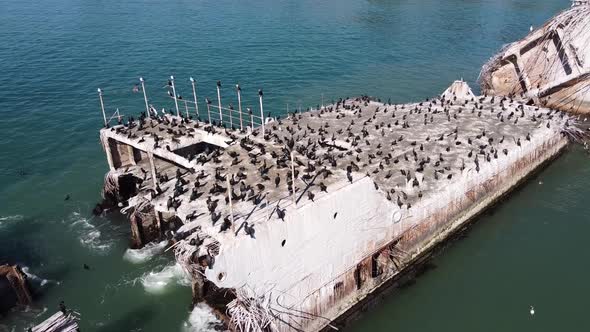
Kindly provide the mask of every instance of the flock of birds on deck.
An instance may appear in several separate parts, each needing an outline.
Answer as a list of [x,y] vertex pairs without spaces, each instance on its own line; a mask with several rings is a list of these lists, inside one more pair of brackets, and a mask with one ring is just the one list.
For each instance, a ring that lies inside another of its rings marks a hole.
[[[267,125],[263,136],[259,130],[249,133],[213,123],[207,124],[187,118],[144,113],[136,120],[131,118],[121,126],[110,129],[142,144],[150,136],[153,149],[163,148],[171,151],[181,137],[194,137],[195,130],[201,129],[213,134],[225,135],[229,140],[225,149],[209,147],[185,157],[196,166],[188,171],[177,168],[174,176],[161,172],[157,174],[158,186],[148,189],[152,200],[164,200],[169,211],[185,208],[186,223],[208,214],[214,227],[222,218],[219,233],[231,229],[232,220],[239,219],[235,212],[238,202],[250,202],[254,209],[262,204],[278,201],[272,211],[283,221],[286,209],[280,207],[280,200],[293,194],[293,176],[295,180],[295,195],[300,199],[313,201],[319,193],[327,193],[329,185],[344,179],[351,183],[365,175],[372,179],[376,190],[381,190],[392,203],[408,209],[428,191],[447,186],[454,175],[460,174],[465,170],[479,172],[484,165],[502,157],[531,140],[534,131],[539,127],[551,128],[555,120],[564,118],[564,113],[516,103],[510,98],[485,96],[463,101],[455,97],[433,99],[414,104],[399,105],[370,103],[369,96],[352,99],[341,99],[327,108],[301,113],[292,113],[285,119],[278,119]],[[235,235],[243,229],[248,236],[255,237],[254,225],[244,218]],[[229,214],[230,194],[234,207],[234,217]],[[295,157],[291,175],[291,152]],[[149,172],[141,168],[145,180]],[[220,201],[226,204],[226,209],[220,207]]]

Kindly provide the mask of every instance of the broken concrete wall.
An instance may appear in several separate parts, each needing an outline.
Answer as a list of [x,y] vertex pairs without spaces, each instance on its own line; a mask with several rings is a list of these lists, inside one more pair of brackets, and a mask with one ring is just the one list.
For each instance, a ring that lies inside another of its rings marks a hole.
[[484,93],[496,95],[523,95],[532,99],[539,105],[553,108],[574,113],[590,113],[590,28],[590,6],[586,3],[575,5],[552,18],[540,28],[534,30],[521,40],[505,46],[497,55],[493,57],[484,65],[480,74],[481,89]]

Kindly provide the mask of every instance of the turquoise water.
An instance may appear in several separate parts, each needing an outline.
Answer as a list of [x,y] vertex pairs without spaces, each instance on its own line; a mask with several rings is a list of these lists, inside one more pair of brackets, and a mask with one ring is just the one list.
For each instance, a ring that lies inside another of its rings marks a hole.
[[[190,291],[179,274],[174,272],[167,253],[138,264],[124,258],[130,229],[122,216],[91,217],[90,211],[98,199],[107,165],[97,137],[102,120],[95,88],[104,89],[106,108],[111,112],[118,107],[123,114],[138,114],[143,108],[143,97],[130,91],[140,75],[145,77],[150,100],[160,107],[173,107],[162,88],[170,74],[175,75],[180,94],[190,95],[189,75],[197,78],[200,97],[215,96],[215,81],[223,82],[224,101],[236,103],[230,87],[239,81],[247,104],[255,105],[257,88],[264,88],[266,109],[278,116],[289,108],[313,106],[342,96],[368,94],[399,103],[438,94],[454,80],[462,77],[475,89],[480,66],[504,44],[525,36],[530,25],[537,26],[570,3],[564,0],[362,1],[343,0],[305,1],[197,1],[176,0],[82,1],[76,0],[0,1],[0,262],[20,263],[39,278],[36,306],[27,312],[12,313],[0,320],[0,330],[20,330],[56,310],[60,299],[81,313],[83,331],[180,331],[189,319]],[[585,247],[590,217],[590,165],[582,150],[574,147],[476,225],[466,238],[450,247],[434,261],[437,267],[419,278],[417,283],[392,296],[349,329],[356,331],[389,331],[395,329],[410,331],[514,331],[590,330],[590,322],[585,316],[589,252]],[[192,316],[193,330],[204,330],[206,316],[197,314]],[[529,316],[530,305],[535,306],[536,316]]]

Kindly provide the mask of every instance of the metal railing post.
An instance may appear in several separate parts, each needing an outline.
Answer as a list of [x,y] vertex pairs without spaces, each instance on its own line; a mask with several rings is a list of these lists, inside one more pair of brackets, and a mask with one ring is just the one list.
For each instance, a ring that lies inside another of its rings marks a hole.
[[263,93],[262,89],[259,89],[258,93],[259,95],[260,111],[261,117],[261,121],[262,131],[263,137],[265,134],[264,115],[263,110]]
[[149,109],[148,101],[146,92],[145,87],[145,83],[143,77],[141,77],[139,78],[141,85],[144,98],[144,100],[146,108],[146,115],[149,117],[150,114]]
[[220,119],[220,126],[221,126],[223,122],[222,119],[222,114],[221,101],[220,90],[221,86],[221,82],[219,81],[217,81],[217,88],[218,104]]
[[240,122],[240,130],[243,130],[242,110],[241,99],[241,89],[239,85],[240,84],[236,84],[236,88],[238,97],[238,107]]
[[207,98],[205,98],[205,100],[207,107],[207,111],[209,124],[213,123],[211,121],[210,107],[211,101]]
[[108,127],[108,123],[106,118],[106,114],[104,108],[104,104],[103,100],[102,91],[99,87],[98,90],[98,91],[101,108],[102,113],[104,122],[104,126],[107,127]]
[[190,79],[192,86],[194,100],[196,112],[197,117],[199,117],[199,112],[197,99],[196,88],[196,83],[192,76]]
[[232,197],[232,187],[230,182],[230,178],[229,174],[226,174],[227,189],[227,193],[229,201],[230,216],[232,231],[235,235],[235,224],[233,212]]
[[176,89],[175,91],[174,77],[172,76],[170,76],[170,79],[173,91],[173,96],[175,103],[176,110],[177,112],[177,116],[181,116],[180,115],[177,98]]
[[229,107],[229,112],[230,124],[230,128],[234,129],[233,128],[233,119],[232,121],[233,116],[233,112],[234,110],[233,105],[230,104]]

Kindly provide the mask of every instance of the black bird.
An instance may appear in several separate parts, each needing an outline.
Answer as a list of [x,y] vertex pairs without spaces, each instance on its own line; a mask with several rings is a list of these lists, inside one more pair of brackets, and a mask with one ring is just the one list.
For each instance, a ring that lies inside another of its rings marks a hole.
[[280,208],[280,207],[276,206],[278,207],[276,209],[278,218],[282,220],[283,221],[284,221],[285,215],[285,210]]
[[230,220],[229,219],[229,215],[225,217],[221,226],[220,227],[220,231],[218,232],[223,232],[227,230],[231,227],[232,224]]
[[217,214],[214,212],[212,212],[211,215],[211,219],[213,223],[214,226],[215,224],[218,220],[219,220],[221,216],[221,212],[218,212]]
[[189,201],[191,202],[200,197],[203,193],[199,193],[197,187],[193,188]]
[[274,183],[275,181],[275,186],[277,189],[279,185],[281,180],[279,175],[278,174],[275,178]]
[[90,270],[90,269],[89,265],[85,264],[83,264],[83,268],[86,270]]
[[255,237],[255,230],[253,226],[249,226],[247,222],[246,223],[244,226],[244,229],[247,235],[254,239]]
[[316,194],[314,194],[310,191],[307,192],[308,199],[312,201],[313,203],[315,195]]
[[322,182],[319,183],[320,189],[320,190],[327,193],[327,186]]
[[207,201],[208,210],[213,213],[215,210],[216,209],[218,200],[211,200],[210,196],[209,198],[208,196]]
[[65,315],[67,315],[67,309],[65,305],[64,301],[60,301],[59,304],[59,310]]

